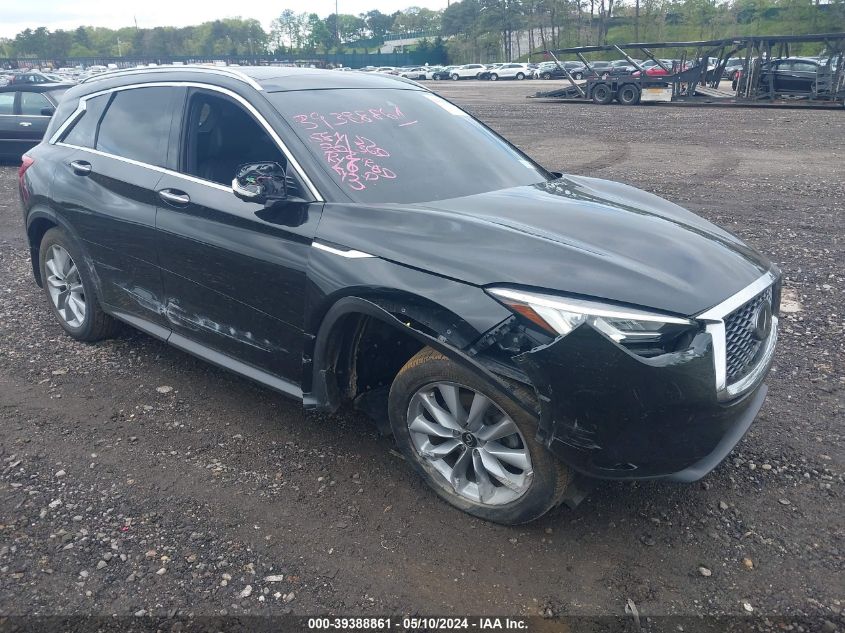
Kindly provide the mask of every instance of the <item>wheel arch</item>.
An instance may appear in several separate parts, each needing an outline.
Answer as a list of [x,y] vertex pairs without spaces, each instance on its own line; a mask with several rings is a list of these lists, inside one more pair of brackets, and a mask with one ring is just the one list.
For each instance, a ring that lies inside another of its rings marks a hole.
[[[456,337],[437,331],[439,321],[428,312],[431,306],[402,302],[406,307],[403,312],[394,313],[397,303],[393,297],[356,296],[344,296],[334,302],[323,317],[313,343],[310,367],[306,361],[306,379],[311,383],[303,386],[305,408],[333,411],[337,410],[344,400],[351,399],[379,422],[387,418],[378,415],[382,404],[386,407],[386,397],[390,384],[372,384],[380,380],[392,379],[410,358],[425,346],[435,349],[451,360],[473,371],[496,391],[515,401],[518,405],[533,415],[537,415],[535,408],[517,396],[508,383],[482,363],[476,355],[458,346]],[[387,343],[396,345],[393,355],[375,357],[368,354],[365,363],[359,363],[360,355],[368,350],[372,341],[380,341],[383,335]],[[359,367],[367,365],[369,374],[359,374]]]
[[27,239],[29,244],[32,269],[36,283],[40,288],[43,282],[41,278],[39,258],[41,242],[46,232],[55,227],[60,227],[70,235],[76,242],[82,244],[78,236],[71,226],[52,210],[48,207],[39,206],[32,209],[27,215],[26,228]]

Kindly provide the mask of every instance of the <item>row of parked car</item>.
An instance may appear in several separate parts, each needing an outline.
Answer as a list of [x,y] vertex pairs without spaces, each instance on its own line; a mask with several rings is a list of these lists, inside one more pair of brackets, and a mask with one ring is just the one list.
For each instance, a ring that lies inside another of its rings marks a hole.
[[[516,80],[533,79],[549,80],[567,78],[567,71],[571,77],[578,81],[592,77],[605,79],[616,76],[627,75],[638,76],[641,71],[628,59],[590,61],[588,66],[579,61],[546,61],[539,63],[523,63],[515,62],[482,64],[478,63],[442,66],[390,67],[366,67],[359,70],[366,72],[373,72],[403,77],[415,80],[457,80],[468,79],[489,80],[512,79]],[[663,59],[659,60],[636,60],[637,64],[650,76],[660,76],[691,67],[696,61],[683,63],[679,60]],[[742,68],[742,59],[732,59],[726,69],[725,78],[734,80],[736,71]],[[346,71],[352,68],[337,68]]]

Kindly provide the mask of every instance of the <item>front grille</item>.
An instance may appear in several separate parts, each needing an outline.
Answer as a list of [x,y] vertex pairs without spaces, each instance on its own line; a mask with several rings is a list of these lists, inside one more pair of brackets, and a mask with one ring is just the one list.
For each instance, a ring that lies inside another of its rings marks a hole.
[[759,341],[753,335],[758,308],[763,303],[767,301],[772,308],[772,287],[770,287],[724,318],[726,342],[726,372],[727,384],[732,384],[746,376],[755,366],[765,341]]

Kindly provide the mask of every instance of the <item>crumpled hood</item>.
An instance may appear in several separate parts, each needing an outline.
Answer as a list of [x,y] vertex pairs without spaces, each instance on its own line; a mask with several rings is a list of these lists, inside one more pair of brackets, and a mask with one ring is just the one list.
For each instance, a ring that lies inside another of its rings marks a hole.
[[502,284],[605,299],[687,315],[696,314],[715,305],[750,284],[768,270],[772,264],[733,235],[678,206],[652,194],[618,183],[592,178],[568,176],[551,182],[414,205],[326,205],[317,237],[442,276],[481,286]]

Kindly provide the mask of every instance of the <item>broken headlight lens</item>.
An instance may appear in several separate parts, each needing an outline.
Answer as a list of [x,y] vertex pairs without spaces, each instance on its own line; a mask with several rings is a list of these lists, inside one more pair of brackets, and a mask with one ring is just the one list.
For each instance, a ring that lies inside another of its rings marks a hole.
[[698,328],[693,320],[599,302],[527,292],[503,288],[488,288],[488,292],[515,312],[549,333],[557,335],[566,335],[583,323],[588,323],[616,342],[643,356],[651,356],[675,350],[688,343]]

